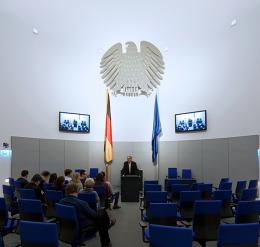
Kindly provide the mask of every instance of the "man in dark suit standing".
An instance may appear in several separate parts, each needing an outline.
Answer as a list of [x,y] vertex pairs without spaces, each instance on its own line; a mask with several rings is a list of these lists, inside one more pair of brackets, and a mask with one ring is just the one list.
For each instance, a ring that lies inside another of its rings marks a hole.
[[122,175],[138,175],[138,170],[136,162],[132,161],[132,157],[130,154],[127,158],[127,161],[124,162],[124,166],[122,170]]

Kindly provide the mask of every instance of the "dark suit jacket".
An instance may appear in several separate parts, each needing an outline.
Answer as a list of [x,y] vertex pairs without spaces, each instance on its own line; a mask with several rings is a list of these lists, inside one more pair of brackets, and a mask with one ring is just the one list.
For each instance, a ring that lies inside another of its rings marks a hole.
[[98,216],[96,211],[90,208],[89,204],[86,202],[77,198],[78,197],[72,196],[68,196],[64,198],[58,203],[63,204],[69,206],[74,206],[76,210],[80,226],[80,227],[84,227],[90,225],[94,225],[96,220]]
[[19,181],[21,185],[21,188],[23,188],[29,183],[28,180],[24,179],[26,178],[21,177],[17,179],[18,183]]
[[138,175],[138,170],[137,165],[133,160],[131,163],[131,174],[129,174],[129,166],[127,160],[125,163],[124,161],[124,166],[122,170],[122,175]]

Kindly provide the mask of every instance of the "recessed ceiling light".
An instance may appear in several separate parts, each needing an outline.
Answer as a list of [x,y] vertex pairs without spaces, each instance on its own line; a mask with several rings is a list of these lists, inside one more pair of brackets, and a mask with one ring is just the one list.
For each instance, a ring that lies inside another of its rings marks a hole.
[[230,23],[230,26],[233,27],[237,25],[237,19],[233,19]]
[[34,33],[32,34],[38,35],[39,34],[38,30],[39,29],[33,28],[32,32]]

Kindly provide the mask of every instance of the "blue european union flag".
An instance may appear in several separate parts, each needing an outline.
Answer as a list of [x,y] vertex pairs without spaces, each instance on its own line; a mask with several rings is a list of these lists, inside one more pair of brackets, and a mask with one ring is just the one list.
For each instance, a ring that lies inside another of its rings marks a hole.
[[161,127],[159,112],[158,105],[157,96],[157,94],[155,98],[154,113],[153,127],[152,140],[152,160],[154,163],[157,159],[158,151],[158,137],[160,134],[162,130]]

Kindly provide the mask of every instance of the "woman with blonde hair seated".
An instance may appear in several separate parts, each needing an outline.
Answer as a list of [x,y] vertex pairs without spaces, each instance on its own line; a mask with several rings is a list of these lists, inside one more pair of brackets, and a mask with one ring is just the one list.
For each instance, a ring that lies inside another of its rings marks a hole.
[[94,193],[96,196],[96,201],[99,206],[100,204],[100,199],[97,192],[92,188],[95,186],[95,182],[93,178],[86,178],[85,182],[84,186],[85,185],[83,192],[86,193]]
[[72,176],[71,181],[68,183],[73,184],[77,184],[79,189],[79,192],[83,190],[83,186],[80,179],[80,174],[78,173],[73,173]]

